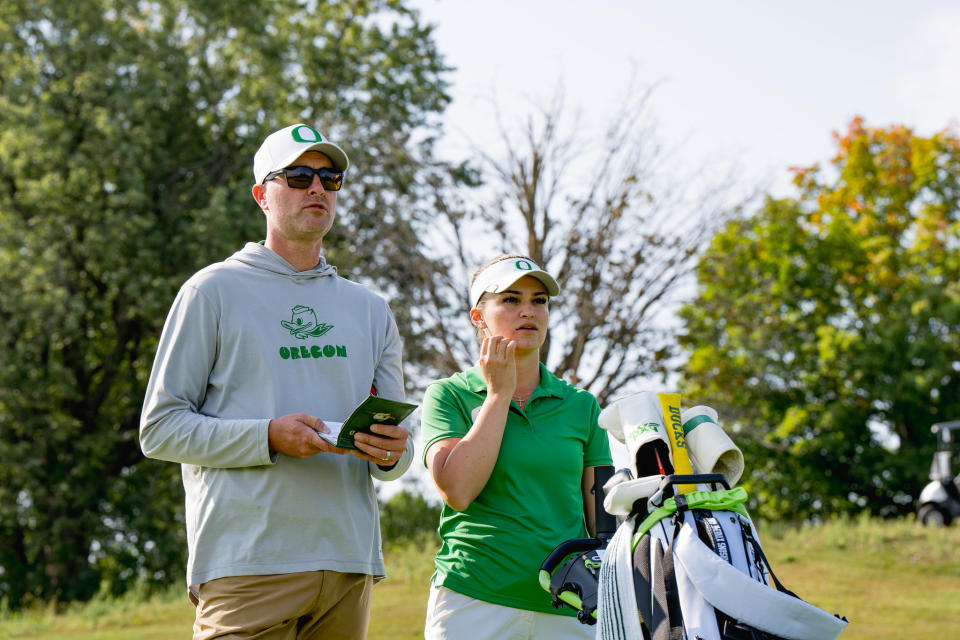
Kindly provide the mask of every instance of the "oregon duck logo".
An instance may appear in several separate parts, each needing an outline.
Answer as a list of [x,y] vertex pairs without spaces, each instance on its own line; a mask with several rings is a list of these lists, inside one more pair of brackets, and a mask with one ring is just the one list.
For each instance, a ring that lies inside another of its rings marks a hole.
[[630,438],[636,438],[640,434],[648,432],[654,432],[659,433],[659,423],[655,422],[647,422],[632,427]]
[[281,325],[290,332],[291,335],[299,339],[304,340],[311,337],[317,337],[322,336],[332,329],[333,325],[318,322],[316,314],[312,308],[302,305],[298,305],[292,308],[290,320],[281,321]]

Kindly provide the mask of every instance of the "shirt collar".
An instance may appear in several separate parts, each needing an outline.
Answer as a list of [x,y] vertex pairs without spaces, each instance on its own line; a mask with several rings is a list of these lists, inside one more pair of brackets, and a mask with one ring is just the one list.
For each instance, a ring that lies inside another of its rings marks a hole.
[[[539,363],[541,381],[533,395],[540,397],[549,396],[558,397],[563,397],[563,382],[546,368],[543,362]],[[479,365],[478,364],[464,371],[465,380],[469,390],[475,393],[486,393],[486,383]]]

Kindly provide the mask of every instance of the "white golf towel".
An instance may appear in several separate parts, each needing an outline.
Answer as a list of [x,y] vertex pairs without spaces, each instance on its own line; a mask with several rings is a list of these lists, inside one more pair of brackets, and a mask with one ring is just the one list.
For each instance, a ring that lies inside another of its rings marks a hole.
[[635,523],[631,517],[620,525],[608,546],[601,566],[598,583],[598,617],[596,639],[601,640],[635,640],[643,637],[638,614],[633,578],[631,541]]

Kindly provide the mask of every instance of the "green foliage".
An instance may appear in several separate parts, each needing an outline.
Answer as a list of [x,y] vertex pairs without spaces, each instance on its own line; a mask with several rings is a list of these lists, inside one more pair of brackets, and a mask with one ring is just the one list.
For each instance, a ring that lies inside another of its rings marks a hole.
[[[427,29],[403,3],[391,0],[285,3],[180,0],[126,3],[97,0],[19,2],[0,0],[0,289],[0,493],[0,597],[15,608],[33,599],[60,601],[89,598],[105,583],[118,592],[133,580],[156,586],[182,579],[185,557],[182,496],[178,466],[143,459],[137,441],[139,410],[163,319],[180,283],[199,267],[226,257],[247,241],[263,238],[263,221],[249,193],[253,153],[266,133],[295,121],[311,122],[347,148],[353,162],[338,210],[337,232],[326,247],[332,262],[377,282],[397,276],[384,265],[416,265],[416,200],[418,173],[429,165],[429,128],[446,103],[444,68]],[[413,285],[401,282],[392,295],[409,296]]]
[[381,530],[385,545],[397,546],[417,541],[426,544],[440,541],[436,533],[442,507],[438,504],[430,504],[420,493],[413,493],[404,489],[393,495],[386,503],[381,505],[380,514]]
[[[950,130],[922,139],[903,127],[870,129],[857,119],[837,142],[837,154],[827,172],[815,167],[797,171],[795,181],[800,193],[796,199],[768,200],[754,216],[732,222],[717,236],[698,266],[699,294],[681,313],[687,332],[682,342],[691,355],[684,371],[688,401],[715,406],[745,453],[747,468],[746,484],[756,498],[753,510],[762,517],[803,519],[826,513],[869,509],[878,516],[909,512],[925,479],[934,442],[928,427],[935,422],[960,416],[960,141]],[[879,441],[885,432],[894,444]]]

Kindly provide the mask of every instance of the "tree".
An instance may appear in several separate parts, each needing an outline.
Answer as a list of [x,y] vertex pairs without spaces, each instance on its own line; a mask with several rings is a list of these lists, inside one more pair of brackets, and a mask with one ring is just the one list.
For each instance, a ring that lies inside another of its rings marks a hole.
[[471,364],[475,350],[466,294],[472,272],[497,252],[526,254],[556,276],[563,292],[551,302],[551,331],[540,358],[559,376],[594,393],[602,405],[640,383],[665,378],[673,366],[676,327],[669,320],[684,291],[698,255],[714,231],[738,209],[733,183],[726,178],[706,180],[678,172],[657,139],[648,104],[655,87],[632,87],[627,100],[597,129],[580,125],[565,106],[561,88],[546,108],[538,108],[515,123],[504,123],[498,113],[499,140],[474,144],[477,165],[466,182],[482,181],[478,205],[440,192],[435,208],[439,213],[431,257],[444,267],[432,285],[425,313],[438,324],[429,344],[440,369],[449,372]]
[[409,491],[404,489],[394,494],[389,500],[380,504],[380,520],[383,540],[385,545],[396,546],[407,543],[416,542],[422,543],[429,539],[430,543],[440,543],[436,534],[442,507],[438,504],[431,504],[424,497],[422,493]]
[[950,129],[924,138],[905,127],[869,128],[857,117],[843,136],[836,135],[837,153],[826,170],[817,166],[796,170],[797,198],[767,200],[753,217],[733,221],[717,235],[698,265],[699,294],[681,313],[687,330],[682,341],[690,355],[684,373],[687,389],[702,402],[715,406],[735,430],[748,464],[748,481],[761,516],[803,518],[866,507],[882,516],[908,512],[924,481],[933,447],[930,424],[960,416],[960,141]]
[[134,579],[157,585],[181,579],[185,557],[182,496],[177,466],[143,459],[137,441],[140,405],[163,319],[179,285],[197,268],[228,256],[246,241],[263,238],[263,221],[249,194],[253,153],[266,133],[295,121],[308,121],[346,147],[353,163],[340,202],[337,232],[327,240],[327,257],[345,273],[358,272],[400,298],[411,295],[407,281],[394,280],[396,264],[415,265],[419,253],[414,232],[419,175],[426,170],[441,172],[429,158],[436,115],[447,105],[445,68],[419,15],[397,0],[245,4],[242,11],[224,0],[117,3],[100,0],[14,2],[0,2],[0,313],[0,578],[0,597],[16,607],[34,598],[65,601],[89,597],[105,584],[117,592]]

